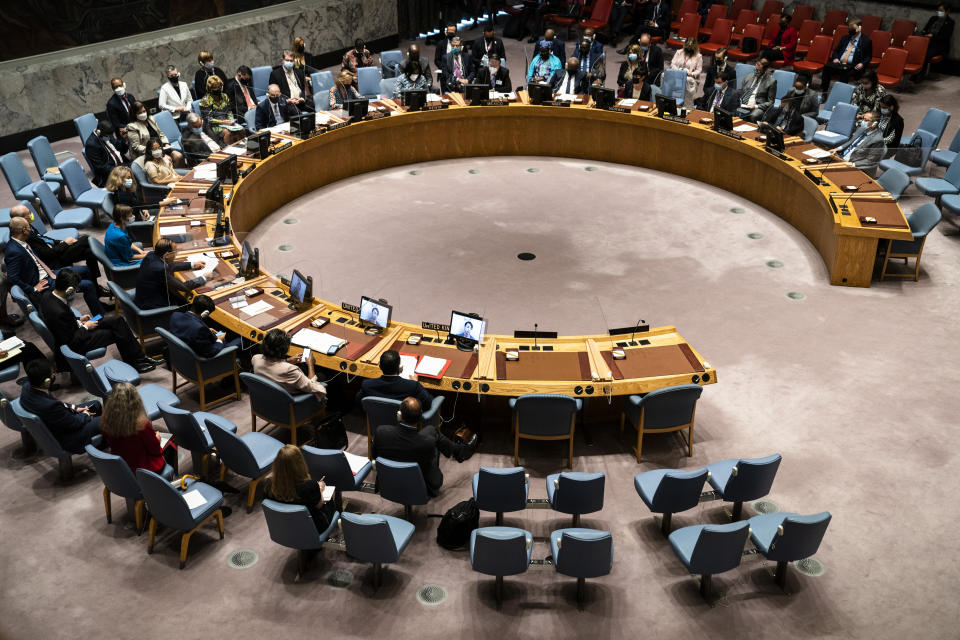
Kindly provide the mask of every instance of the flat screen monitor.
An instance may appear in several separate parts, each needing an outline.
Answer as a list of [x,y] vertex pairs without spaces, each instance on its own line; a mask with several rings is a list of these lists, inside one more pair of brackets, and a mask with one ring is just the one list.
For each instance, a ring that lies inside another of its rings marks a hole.
[[467,84],[465,88],[465,98],[470,101],[471,105],[476,106],[481,104],[481,102],[489,99],[490,87],[488,84]]
[[600,86],[591,86],[590,90],[590,94],[597,108],[606,110],[611,108],[616,102],[616,93],[614,89]]
[[392,311],[392,307],[384,302],[363,296],[361,299],[360,312],[360,318],[361,322],[383,329],[387,328],[389,324]]
[[248,154],[255,156],[260,159],[264,159],[268,156],[271,139],[271,135],[270,131],[264,131],[252,135],[247,138],[246,148]]
[[483,341],[485,330],[485,321],[481,318],[469,314],[453,311],[451,315],[450,326],[450,335],[465,341],[476,343]]
[[656,96],[656,106],[659,118],[665,115],[677,116],[677,103],[675,98],[660,94]]
[[529,99],[532,104],[540,104],[544,102],[551,101],[553,98],[553,90],[551,85],[544,83],[530,83],[527,88]]
[[226,158],[216,163],[216,173],[218,181],[222,184],[227,185],[235,185],[238,179],[238,167],[236,155],[231,154]]
[[760,132],[766,135],[766,147],[779,152],[783,152],[785,148],[784,144],[783,133],[775,127],[767,123],[762,123],[759,128]]
[[313,297],[312,290],[312,278],[305,276],[295,268],[292,273],[290,284],[290,295],[295,305],[302,305],[310,303]]
[[292,117],[290,121],[290,130],[291,134],[301,139],[307,139],[315,129],[316,115],[313,111]]
[[367,116],[369,105],[369,99],[356,99],[354,100],[348,100],[344,102],[344,110],[348,113],[352,120],[360,120]]
[[714,112],[714,124],[713,128],[718,131],[724,131],[731,132],[733,129],[733,114],[722,109],[717,108]]
[[220,180],[218,179],[208,188],[205,195],[206,205],[215,208],[222,213],[223,207],[223,192]]
[[412,90],[407,90],[402,92],[402,101],[404,106],[410,111],[420,110],[426,105],[427,99],[427,91],[423,89],[414,89]]
[[259,253],[257,249],[252,248],[248,241],[243,241],[239,265],[240,275],[246,278],[256,276],[259,271]]

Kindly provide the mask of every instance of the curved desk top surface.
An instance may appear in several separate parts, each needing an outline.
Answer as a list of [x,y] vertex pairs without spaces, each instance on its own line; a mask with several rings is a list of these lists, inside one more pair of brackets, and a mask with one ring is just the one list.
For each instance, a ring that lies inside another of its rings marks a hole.
[[[449,109],[403,113],[348,125],[302,141],[281,133],[273,135],[279,151],[262,161],[239,155],[241,169],[252,168],[232,189],[226,211],[232,226],[231,246],[215,250],[224,255],[216,271],[229,284],[198,288],[216,301],[215,321],[257,342],[274,326],[294,334],[318,319],[327,323],[320,331],[348,341],[335,355],[312,354],[317,365],[365,377],[379,377],[378,359],[390,347],[409,355],[442,357],[450,361],[442,379],[418,378],[429,388],[514,396],[532,392],[561,393],[582,397],[641,393],[676,384],[716,382],[716,370],[670,326],[655,328],[633,340],[600,335],[540,339],[535,352],[533,340],[488,334],[474,352],[459,351],[456,346],[415,324],[393,321],[380,335],[370,336],[358,329],[357,317],[334,302],[315,300],[308,310],[287,309],[288,288],[266,272],[241,284],[231,284],[240,248],[236,233],[247,232],[281,206],[306,193],[345,178],[390,167],[444,159],[476,156],[539,155],[588,159],[646,167],[695,179],[741,195],[772,211],[801,231],[820,251],[834,284],[869,286],[878,239],[909,239],[911,235],[898,205],[863,173],[839,161],[805,172],[802,151],[813,146],[788,138],[785,160],[769,154],[750,132],[741,141],[712,131],[704,119],[710,114],[693,111],[688,125],[657,118],[635,106],[630,112],[604,111],[578,105],[566,108],[528,105],[522,91],[519,102],[505,106],[467,107],[458,95]],[[205,251],[216,218],[194,199],[210,182],[195,181],[193,171],[175,185],[170,195],[193,200],[188,207],[162,208],[155,227],[155,239],[189,220],[188,241],[176,244],[182,256]],[[251,286],[264,291],[248,302],[267,301],[273,308],[252,318],[233,306]],[[896,224],[890,227],[863,224],[859,218],[877,212],[878,221]],[[845,185],[861,187],[855,195],[844,193]],[[616,360],[610,352],[623,349],[625,358]],[[410,336],[421,336],[420,345],[407,344]],[[507,351],[518,352],[519,360],[507,359]],[[389,100],[381,103],[392,111],[397,106]]]

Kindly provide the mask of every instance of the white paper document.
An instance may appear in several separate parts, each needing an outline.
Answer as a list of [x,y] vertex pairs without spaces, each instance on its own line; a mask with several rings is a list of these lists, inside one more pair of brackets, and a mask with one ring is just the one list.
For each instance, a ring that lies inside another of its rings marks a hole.
[[619,101],[618,106],[625,107],[632,107],[637,103],[637,99],[623,99]]
[[264,300],[261,300],[254,304],[245,307],[241,309],[241,313],[249,318],[261,314],[274,308],[272,305]]
[[817,148],[803,151],[802,153],[812,158],[818,159],[828,157],[831,155],[828,151],[821,149]]
[[364,466],[370,462],[369,459],[363,456],[344,451],[344,454],[352,472],[355,476]]
[[167,443],[172,439],[173,435],[174,434],[162,432],[158,434],[159,436],[159,440],[161,448],[166,447]]
[[413,356],[401,354],[400,356],[402,369],[401,372],[401,376],[410,379],[415,379],[415,372],[417,365],[418,359]]
[[578,95],[574,94],[561,93],[557,95],[555,99],[559,101],[569,101],[571,102],[576,101]]
[[174,225],[176,226],[160,227],[160,234],[163,236],[178,235],[187,234],[187,227],[184,225]]
[[427,356],[423,356],[415,371],[418,374],[430,376],[438,376],[448,362],[446,359]]
[[428,93],[426,98],[427,102],[434,102],[441,101],[441,96],[437,94],[433,93]]
[[516,100],[516,92],[509,92],[505,93],[501,92],[496,92],[490,91],[490,99],[500,99],[507,100],[511,101]]
[[232,145],[234,146],[229,146],[222,149],[222,152],[227,154],[234,155],[239,155],[244,154],[246,150],[244,146]]
[[195,278],[201,276],[205,277],[214,272],[219,263],[219,258],[214,254],[206,252],[198,256],[191,256],[191,262],[203,262],[201,269],[193,271]]
[[21,339],[16,336],[13,336],[9,338],[0,342],[0,351],[5,351],[9,352],[22,347],[24,343]]
[[289,121],[281,124],[265,129],[273,133],[289,133],[290,129],[290,125]]
[[737,132],[747,132],[756,131],[758,127],[748,124],[743,124],[736,126],[733,130]]
[[198,180],[213,181],[217,179],[216,170],[216,165],[213,163],[203,163],[197,165],[194,169],[193,177]]
[[327,354],[333,346],[340,347],[347,341],[324,332],[320,332],[307,328],[302,328],[291,339],[293,344],[323,354]]
[[183,497],[189,509],[194,509],[207,503],[207,501],[198,490],[194,489],[184,494]]
[[331,485],[325,485],[324,489],[322,493],[322,498],[325,503],[333,499],[335,491],[335,487]]

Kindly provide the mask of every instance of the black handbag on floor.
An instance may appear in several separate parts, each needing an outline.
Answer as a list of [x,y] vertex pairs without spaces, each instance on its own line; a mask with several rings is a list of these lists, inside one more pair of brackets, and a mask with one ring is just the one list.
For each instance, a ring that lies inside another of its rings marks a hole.
[[470,498],[451,507],[443,516],[438,526],[437,533],[437,541],[440,546],[450,550],[460,549],[468,545],[472,531],[479,527],[479,511],[473,498]]
[[923,143],[922,139],[919,135],[915,134],[907,144],[899,147],[896,152],[894,159],[898,162],[911,167],[919,167],[922,159],[922,147]]

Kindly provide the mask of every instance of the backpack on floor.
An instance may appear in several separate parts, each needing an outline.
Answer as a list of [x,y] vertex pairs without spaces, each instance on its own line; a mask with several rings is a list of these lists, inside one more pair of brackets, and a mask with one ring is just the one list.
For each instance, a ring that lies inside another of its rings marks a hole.
[[923,140],[919,135],[915,134],[907,144],[900,146],[896,152],[894,160],[910,167],[919,167],[922,159],[922,152]]
[[437,543],[444,548],[451,550],[459,549],[468,545],[471,533],[479,526],[479,511],[473,498],[458,503],[449,509],[443,516],[438,526],[437,533]]

